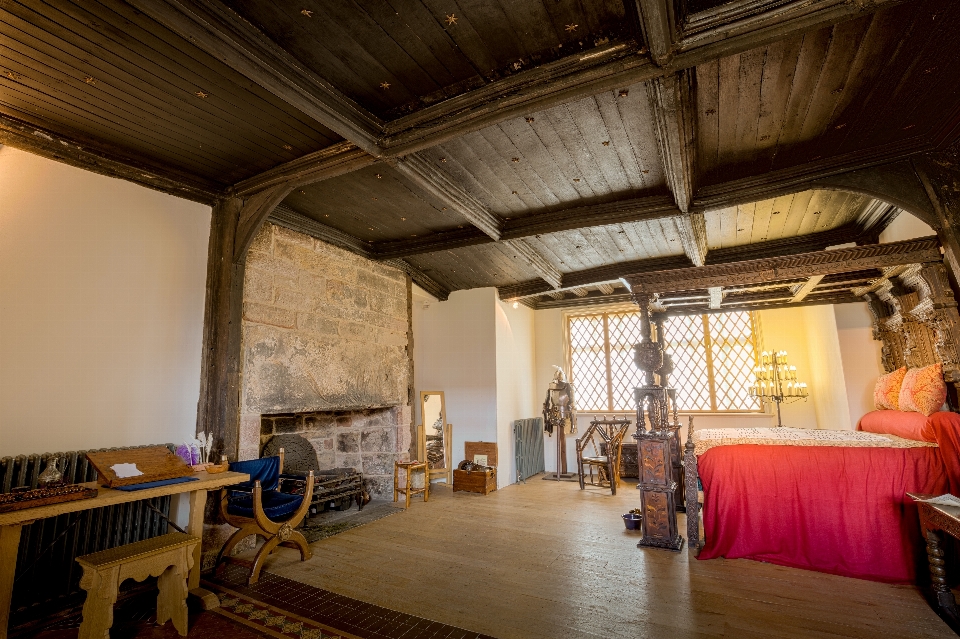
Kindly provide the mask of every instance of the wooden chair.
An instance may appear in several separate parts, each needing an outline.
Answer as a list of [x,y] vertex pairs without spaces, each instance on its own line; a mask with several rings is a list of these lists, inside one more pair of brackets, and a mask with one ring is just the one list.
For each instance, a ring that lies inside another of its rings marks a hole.
[[[588,468],[590,473],[590,484],[602,486],[608,483],[614,496],[620,481],[621,444],[632,421],[625,419],[604,419],[594,418],[583,436],[576,440],[576,447],[579,481],[581,489],[585,489],[587,483],[585,476]],[[593,470],[596,466],[598,473],[597,483],[593,482]],[[587,451],[587,446],[592,446],[592,452]]]
[[313,471],[309,472],[305,482],[304,494],[291,494],[280,492],[278,488],[283,462],[283,449],[279,449],[281,455],[254,460],[231,463],[229,467],[231,471],[247,473],[252,477],[250,481],[221,490],[220,503],[221,514],[226,522],[238,529],[228,540],[220,552],[217,561],[218,565],[236,546],[240,541],[252,535],[260,536],[266,541],[256,554],[248,584],[252,585],[257,582],[266,557],[280,545],[299,549],[303,562],[311,557],[312,553],[304,536],[294,528],[301,524],[309,510],[314,486]]

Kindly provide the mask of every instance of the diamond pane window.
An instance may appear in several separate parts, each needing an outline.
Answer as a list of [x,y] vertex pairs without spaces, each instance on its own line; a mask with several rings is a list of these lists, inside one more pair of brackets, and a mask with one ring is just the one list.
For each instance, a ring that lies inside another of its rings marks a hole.
[[[670,381],[677,391],[678,409],[685,411],[758,411],[763,408],[748,392],[757,353],[753,314],[747,312],[669,317],[663,323],[663,339],[665,348],[673,357],[675,369]],[[641,340],[641,316],[636,311],[567,316],[567,333],[572,381],[576,390],[577,408],[589,411],[633,411],[633,388],[642,384],[642,377],[633,360],[633,346]]]

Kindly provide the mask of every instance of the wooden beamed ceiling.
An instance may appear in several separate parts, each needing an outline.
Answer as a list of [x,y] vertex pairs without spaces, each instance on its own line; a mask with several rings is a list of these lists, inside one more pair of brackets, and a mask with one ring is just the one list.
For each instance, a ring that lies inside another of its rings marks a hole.
[[[676,0],[501,0],[486,2],[308,0],[296,6],[256,0],[19,0],[0,7],[0,142],[203,202],[236,195],[249,200],[235,259],[241,259],[248,231],[266,218],[402,268],[439,298],[464,287],[497,286],[502,297],[536,304],[594,303],[626,294],[616,283],[625,274],[817,250],[846,242],[871,243],[900,210],[865,194],[813,188],[817,180],[841,181],[858,170],[888,164],[951,144],[958,133],[960,63],[950,35],[960,26],[960,8],[947,0],[848,2],[841,0]],[[823,280],[803,290],[804,300],[823,298]]]

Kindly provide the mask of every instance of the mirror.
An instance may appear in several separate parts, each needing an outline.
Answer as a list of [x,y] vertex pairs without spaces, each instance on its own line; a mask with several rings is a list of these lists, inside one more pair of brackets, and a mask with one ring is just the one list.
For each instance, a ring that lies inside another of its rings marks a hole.
[[443,391],[421,391],[421,411],[422,423],[419,427],[418,458],[427,462],[431,478],[442,476],[446,478],[448,483],[452,483],[451,438],[450,434],[451,426],[446,423],[445,404]]

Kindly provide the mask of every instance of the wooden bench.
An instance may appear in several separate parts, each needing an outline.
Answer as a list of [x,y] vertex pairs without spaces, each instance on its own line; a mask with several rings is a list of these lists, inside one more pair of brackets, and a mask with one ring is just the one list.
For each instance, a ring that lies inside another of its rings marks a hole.
[[158,577],[157,625],[172,619],[175,628],[181,636],[187,636],[188,624],[186,598],[188,593],[187,578],[194,561],[194,550],[201,541],[198,537],[176,532],[76,558],[84,571],[80,584],[87,594],[83,609],[83,617],[78,639],[107,639],[113,622],[113,607],[117,599],[119,585],[129,577],[140,582],[151,576]]

